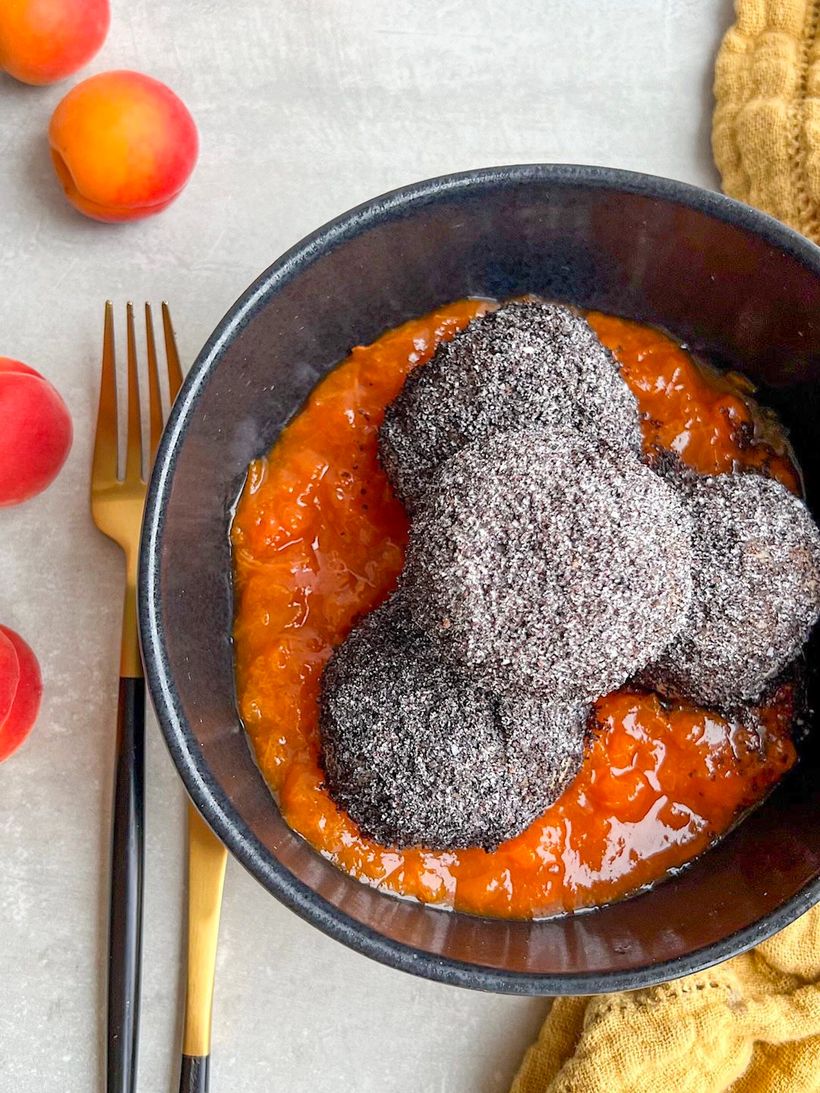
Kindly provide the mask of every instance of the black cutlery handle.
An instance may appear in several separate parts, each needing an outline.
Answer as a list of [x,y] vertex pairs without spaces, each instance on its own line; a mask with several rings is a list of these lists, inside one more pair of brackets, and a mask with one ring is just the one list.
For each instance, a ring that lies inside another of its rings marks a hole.
[[182,1054],[179,1093],[207,1093],[209,1085],[209,1056],[194,1056]]
[[143,678],[120,677],[119,691],[116,762],[113,812],[108,975],[107,1093],[134,1093],[136,1086],[140,992],[144,850],[145,689]]

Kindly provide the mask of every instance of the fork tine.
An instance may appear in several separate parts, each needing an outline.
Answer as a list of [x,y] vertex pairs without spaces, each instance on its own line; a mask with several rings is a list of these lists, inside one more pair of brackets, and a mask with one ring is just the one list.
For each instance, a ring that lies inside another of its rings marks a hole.
[[163,426],[163,416],[160,390],[158,362],[157,358],[152,311],[150,304],[146,301],[145,308],[146,340],[148,368],[150,444],[150,459],[152,464],[158,446]]
[[142,478],[142,448],[140,403],[133,303],[127,302],[127,350],[128,396],[125,479],[133,481]]
[[110,300],[105,303],[104,318],[104,331],[99,404],[92,467],[92,481],[115,480],[118,476],[117,388],[116,379],[114,327],[113,316],[113,305]]
[[162,314],[166,353],[167,358],[170,402],[174,401],[183,381],[181,366],[170,315],[170,311],[167,302],[162,302]]

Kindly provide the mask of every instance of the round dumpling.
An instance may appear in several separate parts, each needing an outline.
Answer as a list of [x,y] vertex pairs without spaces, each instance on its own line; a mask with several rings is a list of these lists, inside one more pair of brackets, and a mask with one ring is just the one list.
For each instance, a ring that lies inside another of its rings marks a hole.
[[450,341],[441,343],[432,359],[409,376],[402,391],[388,408],[380,434],[380,457],[395,490],[411,513],[418,505],[439,466],[464,446],[508,430],[569,428],[637,454],[642,450],[638,406],[611,353],[602,345],[584,318],[568,307],[533,300],[509,303],[473,321]]
[[641,677],[641,681],[664,694],[706,704],[725,705],[758,697],[769,682],[798,655],[820,613],[820,534],[804,504],[779,483],[754,473],[712,476],[680,475],[676,484],[690,511],[693,531],[693,591],[687,619],[679,635]]
[[411,527],[402,587],[413,623],[441,644],[449,657],[480,686],[496,692],[519,689],[533,692],[553,703],[587,703],[618,687],[659,654],[677,634],[685,618],[691,593],[691,522],[677,492],[630,453],[580,441],[578,433],[556,430],[546,434],[529,431],[499,435],[462,449],[441,467]]
[[529,696],[493,697],[453,670],[434,643],[411,626],[396,598],[367,616],[332,656],[323,674],[320,707],[322,753],[328,791],[339,806],[346,810],[363,833],[387,846],[450,849],[478,846],[490,850],[521,832],[556,799],[576,774],[582,758],[588,712],[586,707],[549,707]]

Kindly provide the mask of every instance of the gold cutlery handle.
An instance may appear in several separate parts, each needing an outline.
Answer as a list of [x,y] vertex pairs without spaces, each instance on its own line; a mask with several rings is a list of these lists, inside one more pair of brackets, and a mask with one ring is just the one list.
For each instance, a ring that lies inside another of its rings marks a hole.
[[218,933],[227,854],[226,849],[213,834],[193,805],[188,805],[189,872],[188,881],[188,937],[187,986],[180,1093],[205,1093],[208,1082],[213,994]]

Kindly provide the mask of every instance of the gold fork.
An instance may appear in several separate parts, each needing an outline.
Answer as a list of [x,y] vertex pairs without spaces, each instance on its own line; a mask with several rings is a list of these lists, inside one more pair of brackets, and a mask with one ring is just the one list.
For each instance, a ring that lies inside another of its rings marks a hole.
[[[108,971],[107,1093],[133,1093],[136,1084],[139,1010],[144,839],[144,681],[138,641],[136,595],[139,541],[146,490],[146,473],[154,459],[164,423],[152,310],[145,304],[149,442],[148,452],[143,453],[137,355],[133,305],[128,303],[126,317],[128,402],[125,473],[119,476],[117,391],[113,307],[109,300],[105,306],[101,388],[92,470],[91,505],[95,525],[124,550],[126,561],[126,585],[123,617],[113,818]],[[208,1083],[212,1000],[218,927],[227,853],[194,808],[189,805],[188,982],[180,1089],[204,1093]],[[174,401],[183,379],[168,305],[162,303],[162,318],[170,404]]]
[[[117,388],[113,305],[109,300],[105,306],[101,385],[91,479],[91,511],[98,529],[123,548],[126,564],[126,583],[123,613],[114,790],[108,960],[107,1053],[107,1093],[133,1093],[136,1086],[140,986],[144,847],[144,728],[145,694],[138,639],[136,597],[139,540],[146,492],[146,468],[152,462],[162,431],[164,418],[160,393],[159,370],[150,304],[145,305],[147,359],[149,448],[143,451],[138,369],[133,304],[127,304],[127,417],[124,473],[119,474]],[[166,304],[162,307],[170,401],[174,398],[183,379]]]

